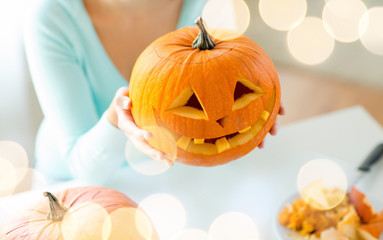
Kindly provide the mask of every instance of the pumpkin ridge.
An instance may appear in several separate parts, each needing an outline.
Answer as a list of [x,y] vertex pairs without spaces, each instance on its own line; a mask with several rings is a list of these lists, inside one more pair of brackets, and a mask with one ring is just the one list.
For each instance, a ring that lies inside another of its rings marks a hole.
[[73,199],[69,205],[69,207],[73,207],[79,199],[90,192],[92,190],[88,190],[88,191],[83,192],[78,195]]
[[[144,89],[147,89],[147,85],[152,81],[153,81],[153,74],[157,74],[157,72],[156,70],[161,67],[164,62],[168,61],[168,59],[166,58],[159,58],[161,59],[157,64],[155,68],[153,68],[148,77],[148,81],[145,81],[145,85]],[[160,91],[160,97],[162,100],[164,93],[165,95],[165,91]],[[141,96],[141,100],[143,101],[144,95],[143,93]],[[151,91],[148,91],[147,94],[150,95],[151,95]],[[171,52],[168,56],[175,54],[174,51],[172,54]],[[156,52],[157,54],[157,51]]]
[[62,235],[63,237],[63,234],[60,230],[60,234],[56,239],[56,240],[63,239]]
[[28,233],[20,236],[22,239],[26,239],[25,238],[30,236],[34,234],[32,233]]
[[[224,81],[221,81],[225,83],[225,87],[228,88],[230,87],[230,83],[231,79],[232,76],[226,76],[226,74],[224,77]],[[233,90],[234,91],[230,93],[233,98],[234,98],[235,85]],[[230,109],[232,109],[232,108],[234,104],[234,100],[232,105],[231,103]],[[228,52],[226,53],[230,55],[231,50],[234,48],[235,47],[231,48],[232,49]],[[201,67],[204,68],[204,66]]]
[[[168,55],[164,57],[160,56],[159,52],[158,51],[157,47],[154,47],[154,50],[158,58],[159,57],[160,59],[167,60],[173,60],[169,58],[171,56],[177,54],[181,52],[188,51],[190,51],[190,49],[182,49],[172,52]],[[175,62],[179,64],[183,64],[179,62],[174,60],[172,61]],[[160,61],[158,64],[161,63]]]
[[[203,109],[204,114],[206,115],[207,119],[211,119],[211,115],[210,117],[208,113],[206,110],[205,104],[202,100],[200,96],[197,95],[199,95],[195,89],[194,90],[193,83],[191,83],[191,86],[194,93],[197,98]],[[198,65],[202,68],[200,72],[202,76],[202,80],[203,79],[206,81],[204,73],[204,64],[203,64]]]
[[45,214],[42,210],[36,209],[31,209],[31,211],[36,212],[41,214]]
[[[5,233],[5,235],[8,235],[19,229],[24,227],[28,225],[30,222],[28,221],[29,222],[25,222],[15,227],[11,230]],[[41,219],[40,221],[42,221]],[[43,221],[45,221],[44,219]]]
[[[160,60],[154,68],[150,70],[150,72],[148,75],[148,77],[149,81],[144,81],[144,89],[147,89],[147,86],[152,79],[153,74],[166,59],[167,58],[162,58],[158,56],[157,49],[155,48],[153,48],[156,54],[160,59]],[[142,103],[143,101],[143,100],[146,96],[143,95],[145,94],[140,94],[138,98]],[[145,71],[146,70],[145,68],[141,68],[139,73],[137,74],[138,76],[142,74],[141,71]],[[141,117],[143,114],[144,108],[141,108],[139,114]],[[138,127],[144,127],[136,121],[135,121]],[[161,98],[163,95],[163,90],[161,93]],[[152,93],[150,92],[146,93],[149,95]],[[168,54],[171,55],[175,53],[173,53]],[[131,96],[132,98],[132,95]]]
[[[47,229],[50,229],[47,227],[51,227],[49,226],[57,223],[56,222],[52,222],[48,224],[47,224],[40,229],[39,232],[39,233],[36,239],[42,239],[42,236],[48,235],[47,236],[51,235],[51,233],[45,234],[47,233],[45,233]],[[51,231],[52,233],[52,228]],[[33,234],[35,233],[30,233]]]
[[[249,51],[250,51],[258,55],[262,55],[261,54],[258,50],[253,47],[250,47],[241,45],[241,48],[235,47],[237,48],[233,48],[233,50],[238,52],[244,55],[248,56],[250,54]],[[258,45],[257,47],[259,47]]]
[[[262,71],[267,73],[270,71],[266,69],[265,70],[264,64],[258,64],[258,62],[256,61],[246,61],[246,64],[251,64],[253,70],[254,69],[258,69],[259,71],[263,70]],[[248,57],[248,55],[246,55],[242,54],[243,57],[237,59],[244,65],[245,65],[245,62],[242,60],[246,57]],[[269,78],[273,80],[272,81],[275,88],[276,85],[275,84],[276,80],[275,77],[271,76],[268,75]],[[256,80],[257,82],[256,86],[260,86],[260,80],[261,80],[258,76]],[[248,73],[249,76],[253,75],[252,74],[248,72],[249,70],[247,67],[246,70]],[[234,57],[237,57],[233,55],[233,53],[230,54]],[[258,59],[257,59],[258,61],[260,60]],[[277,79],[278,81],[278,76]],[[263,58],[262,60],[264,60]],[[245,79],[247,79],[246,77]]]
[[[266,108],[267,105],[271,99],[268,99],[267,103],[265,104],[264,100],[262,97],[258,99],[261,101],[263,107]],[[251,66],[252,64],[253,68],[255,68],[259,69],[259,66],[253,61],[247,61],[247,63],[251,63]],[[257,82],[257,86],[260,86],[260,80],[259,76],[256,80]],[[241,58],[238,60],[242,62],[241,63],[245,65],[244,61],[243,63],[243,58]],[[273,84],[274,91],[276,89],[275,85]],[[276,104],[275,102],[274,104]],[[247,71],[247,68],[246,69]],[[276,99],[276,96],[275,97]]]
[[95,199],[95,198],[100,192],[100,190],[98,190],[91,198],[91,200]]
[[[185,70],[188,65],[188,62],[192,60],[192,59],[195,55],[197,52],[197,50],[193,51],[189,54],[188,55],[185,59],[181,65],[180,63],[181,69],[180,68],[179,73],[177,76],[177,80],[175,81],[179,82],[183,77],[185,73]],[[166,87],[165,85],[165,91],[161,91],[161,99],[163,99],[163,95],[164,95],[167,89],[166,90],[167,85]],[[197,98],[198,98],[197,94],[196,94],[194,89],[192,88],[193,91]],[[163,58],[163,59],[168,61],[171,59]],[[203,109],[204,108],[202,103],[200,101],[200,103]],[[165,109],[168,109],[169,106],[165,106]],[[161,64],[159,63],[157,66],[158,66]],[[205,113],[206,114],[205,110],[203,110]],[[171,55],[170,53],[169,57]],[[147,82],[149,82],[148,80]]]
[[[190,65],[204,64],[210,61],[224,56],[233,50],[236,46],[235,44],[234,46],[229,49],[225,50],[227,51],[221,53],[221,54],[207,60],[203,62],[191,62],[187,64]],[[184,63],[173,59],[170,59],[169,57],[168,61],[171,61],[178,64],[182,65]],[[160,58],[162,59],[164,58],[168,58],[168,56],[165,57],[161,56],[160,55],[157,50],[157,48],[155,48],[156,55]],[[195,50],[187,49],[183,49],[183,51],[197,51],[197,52],[202,50],[194,49]],[[217,51],[219,49],[218,47]],[[213,51],[215,50],[210,50]],[[214,49],[216,49],[215,47]]]

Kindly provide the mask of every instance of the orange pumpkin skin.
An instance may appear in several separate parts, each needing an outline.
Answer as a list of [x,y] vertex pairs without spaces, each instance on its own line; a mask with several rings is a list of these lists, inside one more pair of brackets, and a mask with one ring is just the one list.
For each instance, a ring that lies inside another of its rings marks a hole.
[[368,201],[366,195],[361,192],[353,185],[349,194],[350,202],[354,205],[357,212],[363,221],[363,222],[367,223],[374,217],[375,213],[374,209]]
[[381,212],[376,213],[376,214],[369,222],[369,223],[382,222],[383,222],[383,210],[379,211]]
[[[136,124],[142,128],[150,126],[159,126],[167,129],[174,137],[175,143],[182,137],[193,139],[218,139],[226,136],[230,144],[230,148],[223,151],[214,152],[214,146],[206,144],[202,147],[192,142],[185,148],[177,147],[177,161],[190,165],[203,166],[212,166],[224,164],[245,155],[260,144],[272,127],[278,114],[280,106],[281,91],[277,72],[271,60],[263,50],[252,40],[244,36],[232,40],[224,41],[213,39],[215,46],[212,50],[202,50],[193,48],[192,44],[199,32],[198,27],[186,27],[167,34],[158,39],[145,49],[136,62],[130,81],[130,96],[132,100],[132,113]],[[176,114],[169,108],[185,89],[191,88],[203,109],[205,119],[198,119]],[[251,101],[241,108],[233,110],[235,105],[234,96],[236,85],[240,79],[244,79],[262,90],[262,95]],[[250,126],[257,126],[250,129],[251,135],[231,142],[229,136]],[[269,114],[265,121],[260,120],[266,110]],[[223,118],[227,121],[223,127],[218,120]],[[204,147],[209,147],[209,155],[204,152]]]
[[361,225],[358,230],[359,230],[360,236],[361,234],[364,238],[365,239],[379,239],[379,238],[383,233],[383,222],[376,222],[374,223],[370,223]]
[[[48,201],[46,198],[33,205],[29,208],[16,216],[5,222],[3,222],[0,228],[0,240],[50,240],[54,239],[61,240],[67,240],[69,239],[64,239],[62,231],[62,221],[58,221],[54,222],[46,218],[49,211],[49,206]],[[117,191],[108,188],[91,186],[70,189],[60,192],[55,195],[58,201],[63,207],[76,211],[81,211],[80,207],[85,203],[89,203],[96,204],[104,208],[109,214],[120,208],[137,208],[137,204],[125,195]],[[154,231],[151,240],[157,240],[159,239]],[[84,219],[83,222],[92,221],[92,219]],[[94,240],[90,238],[84,237],[80,239]],[[86,230],[84,230],[84,234],[86,234]],[[131,240],[136,240],[132,238]]]
[[362,224],[359,228],[359,233],[366,239],[379,239],[379,238],[383,233],[383,210],[375,214],[367,224]]

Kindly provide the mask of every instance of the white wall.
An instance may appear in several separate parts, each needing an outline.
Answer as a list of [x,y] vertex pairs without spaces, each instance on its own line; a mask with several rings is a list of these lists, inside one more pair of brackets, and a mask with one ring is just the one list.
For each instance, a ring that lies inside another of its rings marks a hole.
[[42,118],[42,114],[38,104],[29,74],[25,58],[22,40],[22,18],[26,5],[27,1],[21,0],[0,0],[0,140],[10,140],[18,142],[26,149],[31,162],[33,162],[34,146],[35,135],[39,124]]
[[[258,8],[258,0],[246,0],[250,9],[251,15],[251,23],[245,35],[250,37],[254,40],[267,52],[277,65],[280,64],[301,68],[303,70],[315,71],[321,74],[328,74],[338,76],[340,81],[353,82],[359,84],[382,88],[383,89],[383,55],[375,55],[366,50],[363,46],[360,41],[349,43],[336,42],[334,51],[330,57],[324,62],[318,65],[313,66],[305,65],[299,62],[292,57],[288,50],[286,38],[287,38],[287,32],[281,32],[273,29],[266,25],[260,16]],[[321,17],[323,7],[326,0],[307,0],[308,6],[307,16],[312,16]],[[375,6],[383,6],[383,1],[379,0],[363,0],[368,8]]]

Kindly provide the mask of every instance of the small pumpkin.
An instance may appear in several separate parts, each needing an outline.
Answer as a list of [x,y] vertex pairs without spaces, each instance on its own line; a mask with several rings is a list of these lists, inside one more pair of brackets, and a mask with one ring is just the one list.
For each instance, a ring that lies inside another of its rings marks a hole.
[[[2,223],[0,229],[0,240],[33,240],[37,239],[42,240],[67,240],[71,239],[82,240],[96,240],[100,239],[118,240],[122,239],[131,240],[159,240],[158,236],[151,226],[151,236],[142,236],[140,229],[136,227],[137,222],[136,215],[132,210],[129,214],[113,214],[123,212],[119,210],[137,209],[137,204],[125,195],[117,191],[108,188],[91,186],[70,189],[60,192],[55,195],[48,192],[43,194],[49,199],[44,199],[18,214],[11,219]],[[151,222],[141,217],[141,223],[147,224],[151,224]]]
[[[165,130],[166,134],[171,136],[176,147],[177,161],[187,164],[201,166],[211,166],[223,164],[243,156],[260,144],[273,125],[279,111],[280,105],[281,91],[277,72],[271,60],[261,47],[252,40],[243,35],[235,39],[224,41],[212,38],[206,30],[202,18],[197,18],[196,23],[198,27],[186,27],[167,34],[156,40],[145,49],[135,63],[130,80],[130,95],[132,102],[132,114],[136,124],[140,127],[149,131],[155,126]],[[165,148],[161,149],[164,144],[153,141],[147,141],[156,149],[168,153]],[[217,30],[220,36],[225,35],[227,30]],[[153,136],[162,131],[152,131]],[[154,136],[154,139],[166,139]]]

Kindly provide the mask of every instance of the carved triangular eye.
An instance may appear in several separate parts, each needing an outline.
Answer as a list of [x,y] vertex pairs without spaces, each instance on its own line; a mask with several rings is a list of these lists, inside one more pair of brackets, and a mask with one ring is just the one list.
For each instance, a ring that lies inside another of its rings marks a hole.
[[186,106],[195,108],[203,111],[203,109],[198,99],[195,94],[194,92],[193,94],[189,99],[185,105]]
[[262,89],[251,82],[245,79],[239,78],[236,84],[236,86],[234,92],[234,103],[232,109],[233,111],[244,107],[257,98],[263,95],[264,93]]
[[234,95],[234,101],[240,98],[241,97],[246,94],[253,93],[254,93],[254,91],[247,87],[242,83],[239,80],[236,84]]
[[197,119],[208,119],[202,105],[197,96],[191,87],[192,86],[189,86],[181,92],[173,102],[169,106],[167,111],[174,113],[174,114],[190,118]]

